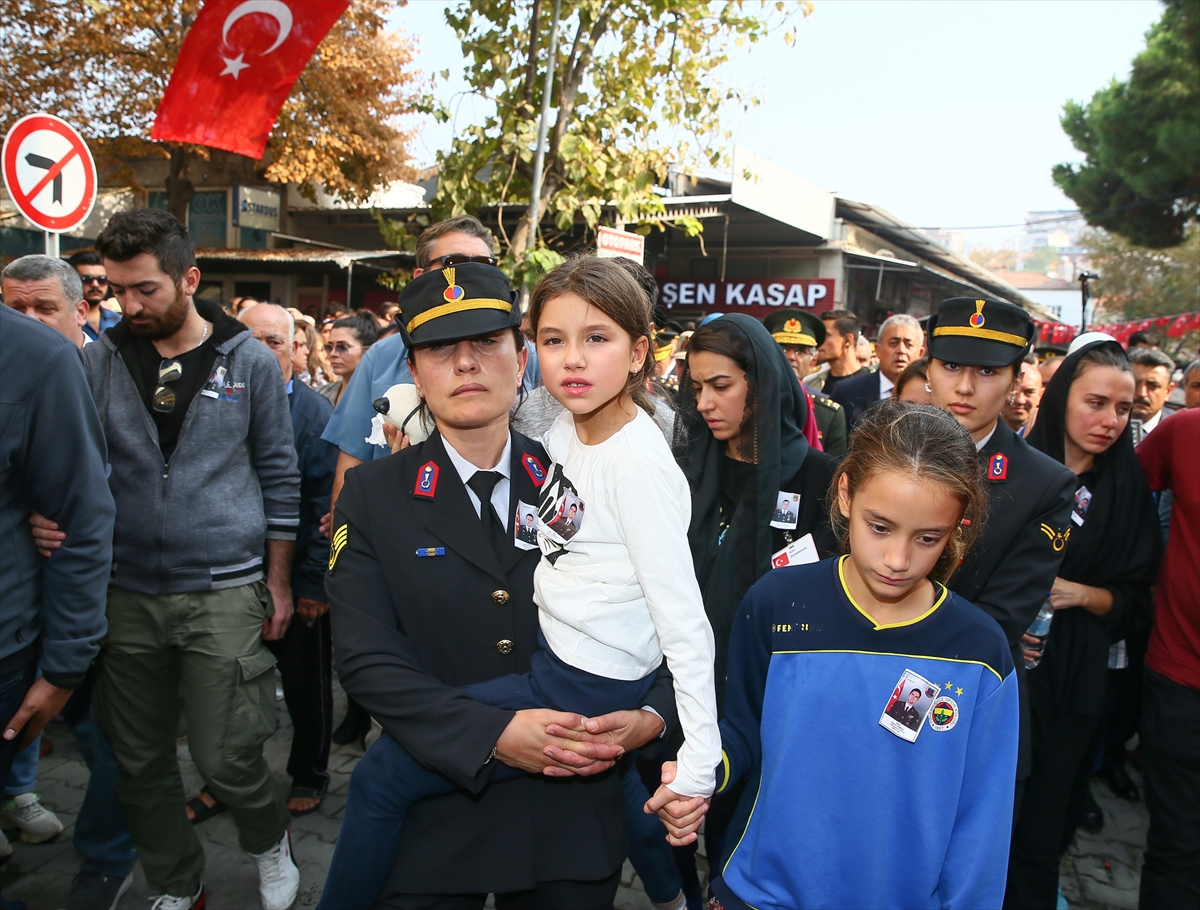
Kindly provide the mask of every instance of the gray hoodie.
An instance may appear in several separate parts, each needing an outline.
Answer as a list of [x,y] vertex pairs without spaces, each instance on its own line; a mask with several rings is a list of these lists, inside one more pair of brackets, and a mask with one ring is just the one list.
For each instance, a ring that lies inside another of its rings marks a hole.
[[83,350],[85,368],[106,435],[111,466],[109,485],[116,503],[112,585],[153,595],[228,588],[262,579],[266,538],[294,540],[299,522],[299,478],[287,397],[277,358],[242,325],[212,304],[195,300],[200,315],[213,322],[217,356],[208,386],[191,401],[170,463],[164,463],[157,428],[118,349],[130,334],[124,321]]

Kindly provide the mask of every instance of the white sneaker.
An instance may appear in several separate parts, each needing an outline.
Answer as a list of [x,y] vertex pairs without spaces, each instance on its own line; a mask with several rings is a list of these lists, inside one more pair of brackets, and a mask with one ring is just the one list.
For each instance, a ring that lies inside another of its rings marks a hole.
[[32,844],[42,843],[51,840],[63,831],[63,825],[56,815],[42,806],[36,793],[29,792],[6,800],[0,806],[0,827],[10,831],[19,829],[21,841]]
[[151,910],[203,910],[206,904],[206,895],[202,882],[195,895],[188,897],[178,897],[164,894],[155,897],[154,902],[151,906]]
[[1,829],[0,831],[0,861],[7,859],[13,852],[13,848]]
[[260,879],[260,894],[263,910],[288,910],[296,900],[299,891],[300,873],[293,859],[290,832],[286,832],[280,842],[270,850],[262,854],[253,855],[257,863]]

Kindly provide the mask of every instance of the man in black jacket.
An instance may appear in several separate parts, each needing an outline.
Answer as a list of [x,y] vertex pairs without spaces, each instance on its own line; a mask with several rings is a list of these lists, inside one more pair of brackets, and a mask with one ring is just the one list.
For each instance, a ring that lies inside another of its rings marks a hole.
[[863,373],[846,379],[838,384],[831,397],[845,408],[848,428],[852,431],[869,408],[891,397],[895,384],[908,365],[924,356],[925,350],[924,334],[917,320],[908,314],[896,314],[885,320],[880,329],[876,347],[880,361],[878,371]]
[[329,401],[293,377],[294,321],[288,310],[274,304],[262,303],[243,311],[238,318],[278,358],[288,396],[301,485],[300,521],[292,567],[292,592],[295,599],[295,617],[281,641],[267,643],[279,662],[285,699],[293,724],[293,736],[287,771],[293,780],[287,806],[292,815],[306,815],[318,809],[329,781],[327,768],[332,728],[332,663],[329,606],[324,591],[324,578],[330,543],[319,530],[320,517],[328,512],[338,449],[320,438],[333,409]]
[[[4,591],[0,622],[0,781],[7,777],[14,755],[62,710],[73,691],[83,681],[106,630],[105,597],[110,566],[115,507],[105,479],[107,446],[76,348],[58,332],[7,307],[0,307],[0,538],[6,542],[0,565],[0,591]],[[72,529],[71,543],[45,560],[39,555],[27,521],[34,510]]]

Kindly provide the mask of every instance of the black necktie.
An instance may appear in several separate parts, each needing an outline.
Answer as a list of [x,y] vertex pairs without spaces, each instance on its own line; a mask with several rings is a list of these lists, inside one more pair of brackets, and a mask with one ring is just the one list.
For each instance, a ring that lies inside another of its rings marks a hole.
[[487,536],[491,542],[498,557],[502,557],[506,549],[507,535],[503,525],[491,502],[493,490],[502,477],[498,472],[484,471],[477,471],[466,483],[480,500],[480,518]]

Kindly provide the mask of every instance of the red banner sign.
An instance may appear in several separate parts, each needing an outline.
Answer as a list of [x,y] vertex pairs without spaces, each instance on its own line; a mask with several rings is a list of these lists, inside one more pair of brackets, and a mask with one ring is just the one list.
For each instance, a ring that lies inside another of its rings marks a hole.
[[677,309],[700,309],[747,312],[759,317],[776,308],[804,308],[816,314],[832,309],[834,304],[835,278],[820,279],[693,280],[659,279],[659,304],[668,310]]

